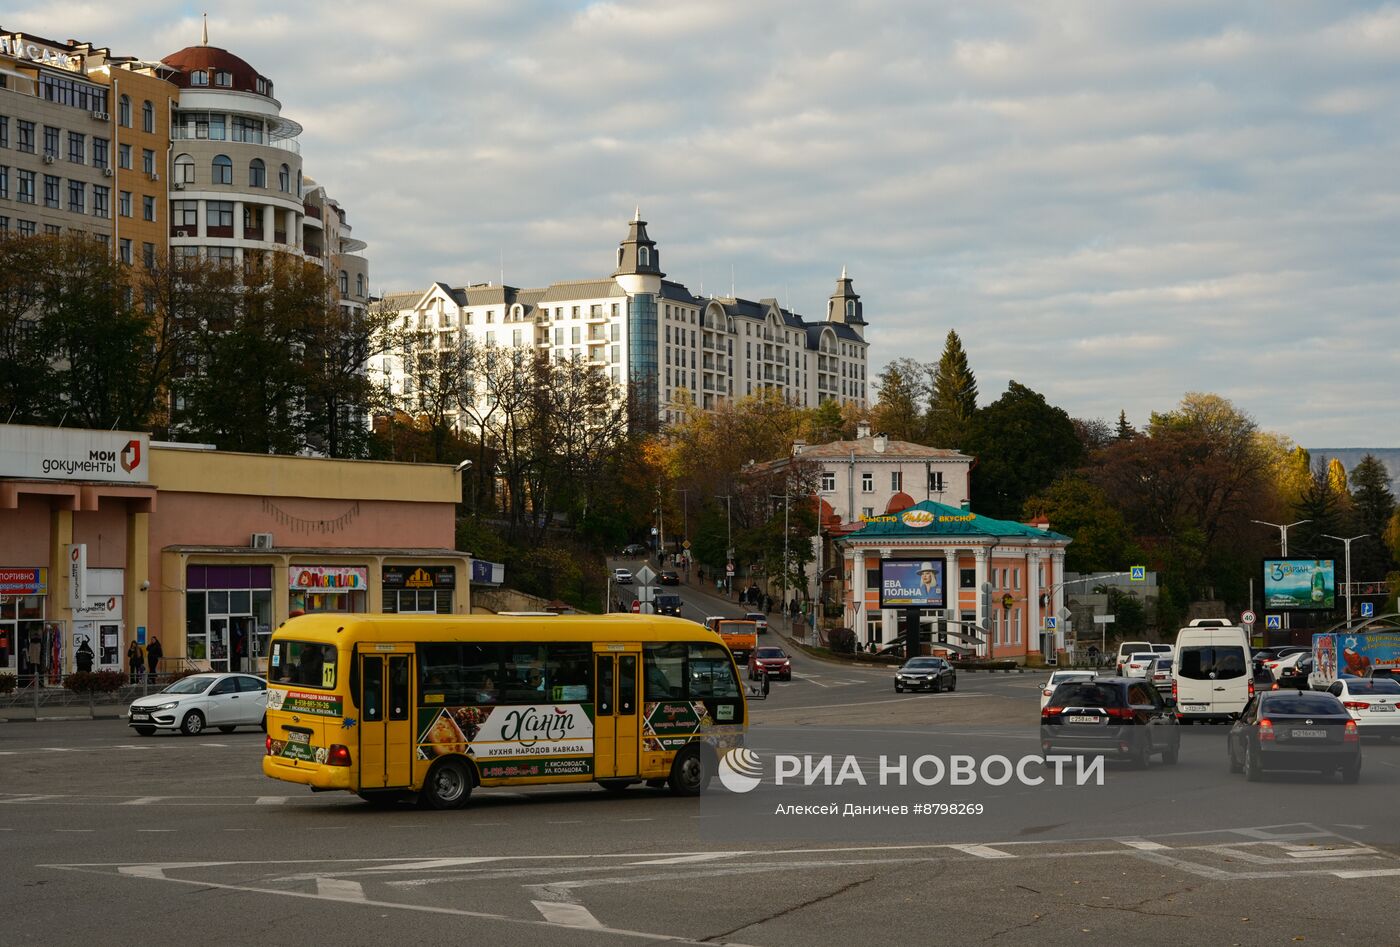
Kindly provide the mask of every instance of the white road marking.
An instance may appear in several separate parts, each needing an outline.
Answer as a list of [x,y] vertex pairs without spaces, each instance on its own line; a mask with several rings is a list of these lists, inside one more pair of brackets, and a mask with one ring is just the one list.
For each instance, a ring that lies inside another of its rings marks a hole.
[[689,864],[750,854],[746,852],[710,852],[691,855],[634,862],[627,863],[631,866],[658,865],[670,865]]
[[1362,847],[1351,849],[1321,849],[1295,850],[1287,852],[1289,856],[1294,858],[1314,860],[1352,857],[1360,855],[1376,855],[1381,854],[1374,849]]
[[55,829],[54,832],[67,833],[91,833],[95,831],[94,829],[86,828],[87,829],[65,828]]
[[145,796],[128,800],[119,804],[128,806],[141,805],[148,805],[162,801],[164,797],[156,796]]
[[1142,839],[1132,838],[1125,838],[1117,840],[1124,845],[1137,850],[1146,851],[1152,851],[1165,850],[1170,847],[1160,843]]
[[40,750],[47,752],[74,752],[76,748],[58,747],[44,747]]
[[950,845],[946,847],[983,858],[993,859],[1002,858],[1015,858],[1015,855],[984,845],[969,844],[967,845]]
[[1342,879],[1355,879],[1377,877],[1391,877],[1400,876],[1400,867],[1390,869],[1348,870],[1333,871],[1328,873]]
[[138,832],[147,833],[168,833],[177,831],[176,829],[168,828],[142,828],[137,830]]
[[549,923],[578,928],[601,929],[603,926],[584,905],[575,903],[536,900],[531,902]]
[[261,796],[256,799],[256,805],[281,805],[286,803],[290,797],[282,796]]
[[359,869],[359,871],[413,871],[434,870],[497,861],[501,859],[491,856],[475,857],[442,858],[414,861],[386,866],[369,866]]
[[213,747],[226,748],[228,745],[220,743],[201,743],[200,746],[209,747]]
[[316,879],[317,894],[321,897],[333,900],[364,902],[366,898],[362,885],[358,882],[337,878],[320,877]]
[[29,794],[15,797],[0,799],[0,804],[16,804],[36,802],[44,800],[62,798],[62,796],[58,795]]

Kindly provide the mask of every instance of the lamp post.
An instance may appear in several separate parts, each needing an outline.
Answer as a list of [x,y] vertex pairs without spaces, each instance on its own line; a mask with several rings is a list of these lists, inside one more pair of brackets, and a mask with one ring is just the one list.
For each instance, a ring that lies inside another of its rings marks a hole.
[[[683,540],[687,543],[689,542],[688,525],[688,488],[676,488],[674,491],[682,494],[683,504]],[[690,560],[689,549],[685,546],[685,564],[687,580],[689,582]]]
[[[769,495],[774,499],[781,497],[784,501],[784,546],[782,570],[782,612],[788,612],[788,602],[787,598],[788,588],[789,546],[789,512],[790,506],[789,501],[790,495],[786,493],[782,495]],[[788,628],[791,632],[791,623]]]
[[[735,552],[732,541],[732,494],[716,495],[716,499],[723,499],[726,503],[726,516],[727,538],[726,563],[733,563]],[[732,579],[726,570],[726,584],[731,587],[728,591],[732,591]]]
[[1353,537],[1345,538],[1328,534],[1322,534],[1326,538],[1331,538],[1344,543],[1346,597],[1347,627],[1350,628],[1352,617],[1352,591],[1350,573],[1351,549],[1351,543],[1362,538],[1367,538],[1370,534],[1363,534]]
[[[1287,524],[1277,524],[1265,521],[1250,520],[1254,523],[1276,528],[1280,531],[1281,558],[1287,558],[1288,552],[1288,530],[1293,527],[1311,522],[1311,520],[1306,519]],[[1283,630],[1291,630],[1290,614],[1285,610],[1282,619]]]

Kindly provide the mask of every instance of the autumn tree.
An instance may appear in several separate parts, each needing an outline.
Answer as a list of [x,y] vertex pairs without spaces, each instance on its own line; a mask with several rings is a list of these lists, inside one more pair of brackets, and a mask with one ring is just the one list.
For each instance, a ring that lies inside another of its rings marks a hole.
[[925,428],[925,443],[938,447],[963,450],[977,406],[978,392],[977,382],[960,339],[955,330],[950,330],[946,338],[944,350],[932,374]]
[[878,382],[878,400],[872,411],[872,423],[875,430],[888,435],[891,439],[908,441],[918,439],[922,425],[918,403],[918,380],[907,376],[907,368],[892,362],[881,372]]

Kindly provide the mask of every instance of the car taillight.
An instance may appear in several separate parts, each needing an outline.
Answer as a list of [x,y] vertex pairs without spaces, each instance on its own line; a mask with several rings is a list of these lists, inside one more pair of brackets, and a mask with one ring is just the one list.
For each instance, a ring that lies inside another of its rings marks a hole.
[[1268,741],[1274,741],[1276,738],[1272,723],[1269,719],[1265,718],[1259,721],[1259,739],[1261,742]]
[[1255,686],[1252,680],[1248,682],[1248,696],[1251,698],[1255,696]]
[[1266,662],[1266,667],[1273,669],[1278,668],[1281,662],[1275,661]]
[[1048,706],[1042,709],[1042,716],[1054,716],[1063,713],[1065,707],[1055,706]]
[[1132,719],[1134,714],[1131,708],[1123,707],[1111,707],[1109,708],[1104,708],[1104,712],[1111,718],[1124,719]]
[[1178,695],[1178,684],[1175,678],[1172,678],[1172,684],[1171,691],[1173,702],[1176,702]]
[[1344,742],[1350,743],[1359,742],[1359,733],[1357,723],[1353,720],[1347,720],[1344,731]]
[[1344,707],[1348,709],[1361,710],[1369,709],[1370,705],[1368,702],[1352,701],[1344,701]]
[[333,766],[342,766],[347,767],[351,765],[351,757],[349,749],[344,745],[337,744],[330,746],[327,757],[327,764]]

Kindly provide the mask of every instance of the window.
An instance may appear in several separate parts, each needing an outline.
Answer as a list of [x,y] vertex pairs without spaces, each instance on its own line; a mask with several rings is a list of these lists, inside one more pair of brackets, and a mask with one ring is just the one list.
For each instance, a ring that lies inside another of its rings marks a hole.
[[874,516],[874,508],[869,506],[865,507],[862,507],[862,516],[867,519]]
[[120,144],[118,150],[118,164],[121,169],[129,170],[132,169],[132,150],[130,145],[126,144]]
[[132,261],[132,240],[128,238],[123,238],[119,240],[119,254],[121,262],[129,265]]
[[174,201],[172,209],[172,225],[189,228],[198,228],[198,201]]
[[118,212],[119,216],[128,218],[132,216],[132,192],[126,191],[119,191]]
[[86,135],[76,132],[69,132],[68,139],[68,160],[73,163],[84,164],[86,160]]
[[236,141],[261,144],[263,140],[263,124],[260,119],[246,118],[237,115],[232,121],[232,138]]
[[192,71],[189,76],[189,81],[191,86],[208,86],[208,76],[206,72],[202,71]]
[[109,149],[110,143],[108,139],[94,136],[92,140],[92,167],[105,169],[110,166]]
[[231,159],[225,155],[216,155],[211,164],[212,183],[229,185],[233,183]]
[[153,103],[149,100],[143,101],[142,112],[142,127],[144,132],[149,133],[154,133],[155,129],[155,116]]
[[1230,679],[1242,677],[1246,672],[1246,661],[1243,649],[1239,646],[1188,646],[1182,648],[1178,656],[1179,676],[1193,680]]
[[363,298],[365,294],[365,274],[361,273],[355,273],[355,295]]
[[[149,242],[145,242],[142,247],[143,251],[143,265],[148,269],[152,269],[155,264],[155,245]],[[148,311],[152,310],[155,306],[149,300],[146,306]]]
[[233,228],[233,203],[226,201],[208,201],[206,207],[206,222],[208,227],[222,227]]
[[175,174],[175,182],[185,184],[193,184],[195,180],[195,167],[193,159],[189,154],[182,154],[176,157],[174,164]]
[[109,186],[93,185],[92,215],[97,217],[104,218],[110,218],[110,190]]
[[501,646],[493,643],[428,643],[418,645],[420,699],[424,704],[461,705],[498,703],[501,699],[502,685],[500,654]]
[[935,493],[940,493],[944,492],[944,480],[942,471],[930,471],[928,475],[928,491]]
[[846,302],[846,314],[848,318],[853,318],[856,313],[856,305],[854,300],[848,300]]
[[248,183],[250,187],[257,187],[262,188],[266,186],[266,174],[264,162],[260,159],[255,158],[250,162]]
[[9,170],[8,166],[0,165],[0,198],[8,199],[10,195],[9,174]]
[[879,610],[872,612],[867,612],[866,619],[866,636],[867,642],[879,643],[883,643],[883,614]]
[[118,120],[119,126],[131,128],[132,120],[131,101],[129,96],[124,94],[119,97]]
[[143,205],[143,220],[153,222],[156,220],[156,197],[147,195],[142,197]]
[[279,190],[285,193],[290,191],[290,170],[288,165],[282,164],[279,171]]
[[59,154],[60,129],[56,127],[46,125],[44,128],[44,155],[47,157],[57,158]]
[[339,290],[342,297],[348,295],[348,273],[342,269],[339,273]]
[[891,491],[898,491],[902,490],[902,472],[896,471],[891,473]]
[[738,684],[733,671],[733,658],[723,645],[704,643],[687,644],[687,698],[739,698]]
[[836,480],[835,473],[830,471],[823,471],[821,475],[821,491],[826,492],[830,492],[836,490]]
[[221,70],[214,72],[214,84],[219,87],[223,87],[227,88],[232,86],[232,74],[226,71]]
[[151,149],[143,149],[143,172],[150,176],[156,174],[155,157],[155,152]]
[[17,120],[18,137],[17,146],[19,151],[31,154],[35,153],[35,125],[33,121]]
[[83,181],[70,180],[68,183],[69,197],[68,211],[76,213],[86,213],[86,187]]
[[581,341],[581,327],[576,325],[571,328],[571,344],[578,345]]
[[44,205],[49,208],[60,208],[60,177],[53,175],[44,175]]
[[863,472],[861,476],[862,478],[862,493],[874,493],[874,477],[872,472]]
[[18,223],[18,233],[22,236],[35,236],[37,232],[37,226],[35,221],[21,219]]
[[269,662],[269,680],[275,683],[322,689],[334,689],[337,681],[338,663],[338,652],[335,645],[300,642],[283,639],[274,643]]
[[637,262],[643,266],[651,266],[651,247],[637,247]]

